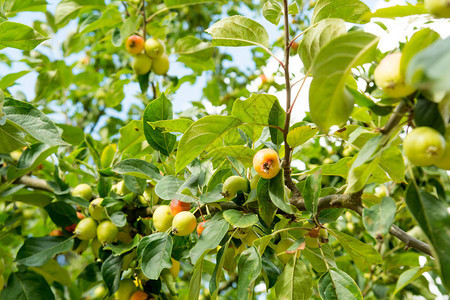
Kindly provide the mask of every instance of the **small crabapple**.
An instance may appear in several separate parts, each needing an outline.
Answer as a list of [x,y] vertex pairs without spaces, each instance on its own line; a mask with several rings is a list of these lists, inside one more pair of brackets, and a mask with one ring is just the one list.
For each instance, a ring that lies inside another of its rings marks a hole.
[[93,194],[92,188],[87,184],[79,184],[73,189],[72,194],[74,196],[82,198],[86,200],[90,200],[92,198]]
[[87,240],[95,238],[97,234],[97,224],[95,220],[91,218],[85,218],[81,220],[80,221],[74,231],[74,233],[77,237],[78,238],[82,240]]
[[172,199],[174,200],[171,200],[170,207],[172,215],[175,216],[179,213],[183,211],[189,211],[191,208],[191,204],[186,202],[181,201],[176,199]]
[[113,242],[116,238],[119,232],[118,227],[108,220],[105,220],[100,223],[97,228],[97,239],[104,245]]
[[145,52],[151,59],[155,59],[159,57],[165,52],[165,48],[164,44],[161,40],[152,38],[150,38],[145,41]]
[[194,231],[196,229],[197,223],[195,216],[190,212],[186,211],[183,211],[174,216],[172,224],[173,229],[172,230],[173,233],[178,236],[184,236],[188,235]]
[[134,55],[137,54],[141,53],[144,48],[144,40],[141,36],[137,35],[133,35],[127,38],[125,45],[126,49],[129,53]]
[[153,224],[158,231],[163,232],[167,231],[172,225],[173,216],[171,212],[170,206],[166,205],[161,205],[154,211],[153,216]]
[[261,150],[257,152],[253,158],[253,166],[256,171],[262,178],[269,179],[274,178],[278,174],[281,169],[279,157],[277,152],[271,149],[266,148]]
[[155,74],[159,75],[163,75],[167,73],[169,69],[170,65],[169,56],[168,58],[167,54],[162,54],[162,55],[158,57],[153,59],[153,63],[151,69]]
[[89,213],[91,217],[95,220],[99,221],[105,218],[106,216],[106,212],[104,207],[102,206],[101,205],[103,201],[103,198],[98,198],[91,201],[91,202],[89,206]]
[[246,193],[249,191],[249,183],[247,179],[240,176],[233,175],[233,176],[228,177],[225,181],[223,185],[222,191],[222,195],[226,198],[230,199],[236,196],[238,191],[242,191]]

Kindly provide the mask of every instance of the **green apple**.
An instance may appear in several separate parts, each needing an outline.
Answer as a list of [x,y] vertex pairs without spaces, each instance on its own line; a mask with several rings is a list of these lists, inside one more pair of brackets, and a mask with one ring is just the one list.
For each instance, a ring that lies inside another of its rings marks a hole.
[[81,220],[80,220],[76,227],[74,231],[74,233],[77,237],[78,238],[82,240],[89,240],[95,238],[97,234],[97,225],[96,221],[92,218],[85,218]]
[[243,177],[239,176],[229,176],[225,181],[223,185],[222,194],[224,197],[230,199],[236,196],[238,191],[242,191],[246,193],[249,191],[249,183],[247,179]]
[[107,220],[105,220],[100,223],[97,228],[97,237],[100,242],[104,245],[112,242],[115,240],[117,236],[119,231],[117,226],[112,223],[111,221]]
[[93,193],[92,188],[87,184],[78,184],[73,190],[72,195],[78,197],[88,200],[92,199]]
[[131,296],[135,291],[136,290],[136,286],[132,279],[122,279],[119,284],[119,288],[115,294],[115,298],[118,300],[130,300]]
[[142,75],[146,74],[151,70],[152,64],[152,59],[145,54],[139,54],[134,57],[134,58],[132,62],[132,68],[137,75]]
[[89,206],[89,213],[91,217],[95,220],[99,221],[105,218],[106,216],[106,212],[104,207],[102,206],[101,205],[103,201],[103,198],[98,198],[91,201],[91,202]]
[[197,221],[195,217],[191,212],[187,211],[181,211],[174,216],[172,224],[172,231],[175,235],[180,236],[184,236],[188,235],[193,232],[196,228],[197,224]]
[[116,184],[116,187],[115,192],[120,196],[125,196],[125,195],[130,193],[131,192],[126,186],[123,180]]
[[99,254],[98,255],[99,251],[99,250],[102,246],[100,242],[97,238],[96,238],[92,240],[91,247],[92,252],[96,260],[98,258]]
[[165,50],[165,48],[164,44],[161,40],[152,38],[150,38],[145,41],[144,49],[145,47],[145,52],[150,58],[155,59],[159,57],[164,54]]
[[167,231],[172,225],[173,216],[171,212],[171,209],[169,205],[161,205],[154,211],[153,216],[153,223],[155,227],[158,231],[163,232]]
[[425,0],[424,3],[426,10],[432,14],[437,17],[446,18],[450,18],[450,0]]
[[153,186],[147,186],[143,194],[143,196],[147,203],[152,204],[150,205],[155,205],[158,203],[159,199],[158,195],[156,194],[155,189]]
[[163,54],[159,57],[154,59],[153,61],[152,70],[155,74],[159,75],[163,75],[166,74],[169,69],[170,65],[169,59],[167,55],[165,54]]
[[396,53],[392,53],[383,58],[379,65],[376,68],[374,72],[374,77],[376,85],[381,88],[386,95],[392,97],[399,98],[407,96],[411,94],[415,91],[415,88],[406,84],[405,81],[405,77],[400,68],[401,63],[402,53],[398,52]]

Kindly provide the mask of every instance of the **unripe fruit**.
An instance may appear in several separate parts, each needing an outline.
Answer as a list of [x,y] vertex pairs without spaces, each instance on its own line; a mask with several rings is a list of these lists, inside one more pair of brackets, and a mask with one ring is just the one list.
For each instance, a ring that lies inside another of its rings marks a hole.
[[[291,258],[296,254],[294,253],[286,253],[287,249],[289,249],[295,241],[294,240],[290,238],[286,238],[286,239],[281,240],[277,245],[275,250],[278,258],[285,264],[287,264]],[[300,256],[301,252],[299,249],[296,253],[297,253],[297,258]]]
[[243,243],[249,247],[251,247],[252,246],[254,241],[259,238],[254,231],[250,229],[246,235],[242,238],[241,239]]
[[255,190],[257,189],[257,185],[259,181],[259,180],[261,177],[261,176],[257,174],[254,176],[253,177],[250,182],[250,188],[251,190]]
[[123,180],[116,184],[116,188],[115,193],[120,196],[124,196],[130,193],[131,192],[126,186]]
[[198,236],[200,236],[204,229],[204,224],[208,221],[204,221],[200,222],[197,226],[197,232]]
[[89,240],[83,240],[78,244],[77,248],[73,249],[75,250],[73,251],[77,253],[80,254],[86,250],[88,248],[89,244]]
[[147,300],[149,296],[148,294],[142,291],[138,291],[134,292],[130,299],[131,300]]
[[81,220],[80,221],[74,231],[74,233],[77,237],[78,238],[82,240],[87,240],[95,238],[97,234],[97,224],[95,220],[91,218],[86,218]]
[[[305,245],[310,248],[318,248],[320,242],[320,246],[321,245],[327,242],[328,233],[326,229],[321,228],[321,229],[317,231],[315,227],[314,229],[311,230],[310,235],[305,236]],[[317,237],[312,237],[315,236]]]
[[96,260],[98,258],[99,254],[99,250],[102,246],[100,242],[97,238],[96,238],[92,240],[91,247],[92,252]]
[[116,238],[119,232],[118,227],[108,220],[104,221],[103,221],[98,225],[97,230],[97,238],[103,245],[109,243],[113,242]]
[[249,183],[247,179],[240,176],[235,176],[235,175],[227,178],[223,184],[222,195],[226,198],[230,199],[235,197],[236,196],[238,191],[242,191],[246,193],[249,191]]
[[117,240],[123,243],[123,244],[127,244],[131,243],[133,239],[130,234],[129,232],[124,231],[120,231],[117,236]]
[[89,206],[89,213],[91,217],[95,220],[99,221],[105,218],[106,216],[106,212],[104,207],[102,206],[101,205],[103,201],[103,198],[97,198],[92,201]]
[[134,55],[140,53],[141,53],[144,48],[144,40],[141,36],[135,35],[133,35],[127,38],[125,45],[126,49],[129,53]]
[[132,68],[137,75],[142,75],[146,74],[151,70],[152,64],[152,59],[147,56],[148,55],[143,54],[139,54],[134,57],[134,58],[132,62]]
[[122,279],[119,284],[119,288],[115,294],[115,298],[118,300],[129,300],[136,289],[136,286],[132,279]]
[[267,148],[261,150],[257,152],[253,158],[253,166],[256,171],[261,177],[266,179],[270,179],[276,176],[279,172],[281,170],[279,157],[276,151]]
[[106,297],[108,292],[104,286],[103,285],[99,285],[94,289],[93,296],[94,299],[102,299]]
[[169,270],[172,275],[174,279],[179,276],[178,275],[180,270],[180,262],[172,258],[171,257],[172,262],[172,266]]
[[154,59],[153,62],[151,70],[156,74],[159,75],[163,75],[167,73],[170,67],[170,63],[169,58],[167,55],[168,54],[163,54],[159,57]]
[[446,142],[445,150],[442,156],[435,164],[437,167],[446,170],[450,170],[450,140],[449,138]]
[[387,195],[388,190],[387,189],[385,185],[383,184],[375,188],[375,193],[374,193],[377,197],[382,198],[386,197]]
[[405,77],[402,73],[400,67],[402,54],[401,52],[389,54],[383,58],[379,65],[376,68],[374,72],[374,77],[376,85],[382,89],[385,94],[389,96],[398,98],[407,96],[414,92],[416,89],[410,86],[405,83]]
[[450,0],[425,0],[424,3],[426,10],[432,14],[437,17],[446,18],[450,18]]
[[159,57],[164,53],[165,49],[164,43],[160,40],[158,39],[150,38],[145,41],[145,52],[150,58],[154,59]]
[[62,230],[58,229],[57,229],[53,230],[53,231],[49,233],[49,236],[63,236],[63,234]]
[[0,258],[0,274],[3,274],[4,270],[4,263],[2,258]]
[[161,205],[154,211],[153,216],[153,223],[155,227],[158,231],[163,232],[167,231],[172,225],[173,216],[171,212],[170,206],[166,205]]
[[191,213],[187,211],[184,211],[179,213],[173,218],[172,227],[173,227],[172,231],[175,235],[180,236],[184,236],[188,235],[194,231],[196,229],[197,223],[195,216]]
[[20,158],[22,154],[22,151],[20,150],[15,150],[11,152],[10,153],[11,158],[15,161],[18,161]]
[[159,199],[158,195],[156,194],[155,189],[153,186],[148,186],[145,190],[143,194],[144,199],[150,204],[155,205],[158,203]]
[[90,200],[92,198],[93,194],[92,188],[87,184],[78,184],[73,190],[72,195],[78,197],[82,198],[86,200]]
[[[68,231],[68,232],[73,233],[77,225],[77,223],[75,223],[71,225],[64,228]],[[80,219],[80,220],[85,218],[85,217],[82,213],[78,212],[76,212],[78,219]]]
[[439,132],[432,128],[428,127],[417,127],[407,135],[404,141],[403,146],[404,151],[406,156],[411,163],[417,166],[429,166],[436,163],[440,160],[444,153],[445,149],[445,139]]
[[189,211],[191,208],[191,204],[186,202],[181,201],[176,199],[172,199],[174,200],[171,200],[170,207],[172,215],[175,216],[179,213],[183,211]]

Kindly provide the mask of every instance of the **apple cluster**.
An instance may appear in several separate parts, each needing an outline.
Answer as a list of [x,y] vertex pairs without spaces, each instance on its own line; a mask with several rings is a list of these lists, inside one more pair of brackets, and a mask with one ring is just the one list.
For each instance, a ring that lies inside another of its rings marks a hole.
[[134,56],[131,66],[134,71],[137,75],[143,75],[148,73],[151,71],[158,75],[165,75],[169,69],[169,65],[170,65],[168,56],[165,52],[165,45],[160,39],[150,38],[144,42],[144,38],[138,35],[131,35],[126,41],[125,46],[127,51]]
[[161,205],[154,211],[153,216],[153,224],[157,230],[161,232],[167,232],[170,228],[174,235],[181,236],[185,236],[190,234],[196,229],[197,225],[197,221],[195,216],[190,212],[191,204],[179,200],[173,199],[169,205]]

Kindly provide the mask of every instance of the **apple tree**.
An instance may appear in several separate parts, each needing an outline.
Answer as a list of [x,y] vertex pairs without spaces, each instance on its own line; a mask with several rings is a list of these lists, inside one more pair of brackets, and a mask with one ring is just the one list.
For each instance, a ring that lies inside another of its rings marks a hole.
[[[450,198],[450,39],[429,28],[436,22],[450,30],[450,7],[447,1],[433,0],[372,10],[361,0],[284,1],[144,0],[60,0],[0,0],[0,59],[2,70],[0,81],[0,299],[339,299],[407,299],[418,295],[430,300],[450,292],[450,219],[448,206]],[[384,20],[412,16],[426,20],[427,25],[416,26],[410,37],[389,52],[379,50],[380,37],[367,31],[367,23],[388,31]],[[302,92],[308,89],[306,117],[296,117]],[[180,92],[189,83],[202,92],[198,98]],[[240,65],[245,50],[254,66],[249,70]],[[23,76],[36,75],[30,85],[17,86]],[[178,110],[180,97],[191,103],[190,109]],[[23,15],[36,17],[30,26],[25,24]],[[23,92],[31,87],[35,91],[31,98]],[[15,69],[19,62],[27,69]]]

